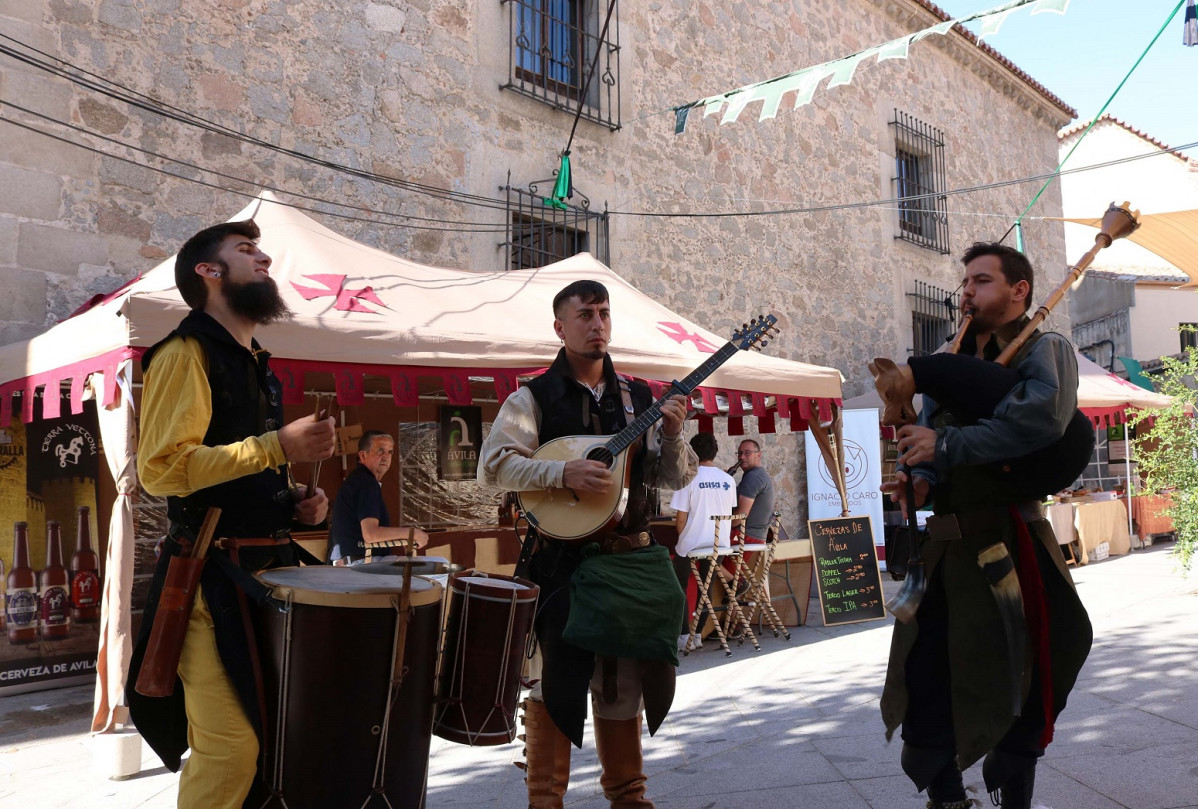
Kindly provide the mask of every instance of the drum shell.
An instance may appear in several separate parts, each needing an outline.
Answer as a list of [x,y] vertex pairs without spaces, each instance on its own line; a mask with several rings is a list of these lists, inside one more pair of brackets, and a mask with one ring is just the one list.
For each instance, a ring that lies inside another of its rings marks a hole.
[[[269,785],[281,745],[276,737],[283,667],[288,662],[287,694],[282,709],[287,720],[281,741],[282,765],[281,795],[290,809],[322,809],[333,806],[361,806],[371,793],[392,668],[398,610],[386,602],[399,602],[399,593],[345,599],[365,603],[371,606],[292,602],[290,661],[284,659],[285,614],[274,605],[260,606],[256,614],[268,715],[266,763],[262,770]],[[385,793],[394,809],[419,809],[423,804],[430,747],[437,646],[441,624],[441,587],[432,582],[432,586],[412,593],[412,613],[405,639],[403,665],[406,673],[392,703],[383,780]],[[340,570],[353,577],[352,568],[316,568],[323,571]]]
[[[449,604],[441,670],[437,686],[437,707],[433,733],[451,742],[481,746],[504,744],[515,738],[515,715],[527,642],[535,613],[539,588],[529,580],[467,570],[450,575],[448,591]],[[464,580],[479,577],[520,585],[519,589]]]

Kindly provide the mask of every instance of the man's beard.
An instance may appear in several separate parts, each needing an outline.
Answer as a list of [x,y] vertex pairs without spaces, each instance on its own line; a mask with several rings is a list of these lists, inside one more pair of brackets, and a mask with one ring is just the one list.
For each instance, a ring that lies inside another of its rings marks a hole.
[[241,283],[230,279],[227,266],[221,276],[221,291],[230,309],[233,313],[259,325],[265,325],[290,318],[292,313],[282,298],[274,279],[266,275],[263,279]]

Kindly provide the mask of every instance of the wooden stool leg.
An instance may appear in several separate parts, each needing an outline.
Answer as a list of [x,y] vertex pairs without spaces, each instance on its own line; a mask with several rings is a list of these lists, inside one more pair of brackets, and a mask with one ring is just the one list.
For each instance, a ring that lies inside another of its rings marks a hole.
[[766,548],[760,552],[762,555],[759,560],[760,564],[757,574],[752,580],[751,589],[752,596],[756,601],[759,620],[763,614],[775,637],[783,635],[786,640],[790,640],[790,634],[772,604],[772,598],[766,587],[767,578],[772,565],[773,555],[773,546],[768,544]]
[[[690,633],[683,653],[686,657],[693,648],[699,622],[705,606],[711,616],[715,616],[715,608],[711,601],[710,594],[710,585],[718,564],[718,559],[713,559],[705,577],[700,575],[696,558],[691,560],[691,571],[698,587],[698,591],[695,611],[691,618]],[[727,656],[731,656],[731,651],[728,645],[726,636],[718,620],[713,620],[721,647]]]
[[743,575],[749,581],[748,571],[741,552],[732,553],[736,570],[731,584],[725,583],[725,587],[728,592],[729,606],[728,627],[743,627],[743,634],[737,638],[738,644],[743,646],[744,638],[748,637],[756,651],[760,651],[760,646],[753,631],[740,606],[739,601],[736,596],[739,582]]

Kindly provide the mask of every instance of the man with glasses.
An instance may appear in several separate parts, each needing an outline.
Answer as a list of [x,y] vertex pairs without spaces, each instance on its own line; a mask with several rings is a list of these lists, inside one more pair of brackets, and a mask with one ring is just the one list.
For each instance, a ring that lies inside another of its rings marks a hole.
[[739,468],[745,472],[737,487],[738,503],[738,513],[748,515],[745,524],[745,542],[750,543],[765,543],[768,529],[774,510],[775,498],[771,478],[761,465],[762,453],[758,441],[746,439],[741,442],[737,455]]

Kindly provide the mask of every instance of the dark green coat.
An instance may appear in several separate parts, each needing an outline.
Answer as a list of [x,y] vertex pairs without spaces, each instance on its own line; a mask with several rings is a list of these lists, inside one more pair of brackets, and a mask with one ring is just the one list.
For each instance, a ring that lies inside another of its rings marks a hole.
[[[926,397],[920,424],[939,429],[933,500],[936,515],[995,512],[995,519],[984,521],[988,528],[951,541],[924,539],[921,546],[929,585],[943,587],[947,624],[952,720],[958,764],[963,771],[995,747],[1011,729],[1016,717],[1011,704],[1013,671],[1022,671],[1021,693],[1026,702],[1031,684],[1033,644],[1027,643],[1023,666],[1011,666],[1003,623],[992,591],[977,561],[979,551],[998,542],[1004,543],[1017,568],[1029,564],[1038,565],[1048,614],[1054,716],[1059,714],[1088,654],[1092,639],[1092,627],[1075,589],[1049,522],[1040,519],[1027,524],[1036,550],[1033,559],[1019,558],[1015,518],[1006,515],[1005,507],[1022,499],[991,465],[958,465],[945,468],[943,457],[940,447],[945,427],[961,441],[967,440],[955,418]],[[1003,411],[1008,427],[1020,425],[1020,418],[1043,420],[1047,411],[1071,412],[1076,408],[1075,368],[1053,369],[1061,347],[1046,343],[1033,352],[1042,334],[1036,331],[1011,364],[1013,369],[1028,361],[1020,376],[1035,376],[1040,383],[1040,396],[1056,376],[1055,397],[1051,402],[1028,402],[1028,391],[1021,391]],[[905,720],[909,705],[907,662],[920,631],[918,613],[910,625],[896,621],[881,706],[888,739]],[[1023,327],[1026,317],[1005,325],[985,351],[988,360]],[[963,345],[963,352],[973,353],[975,346]]]

